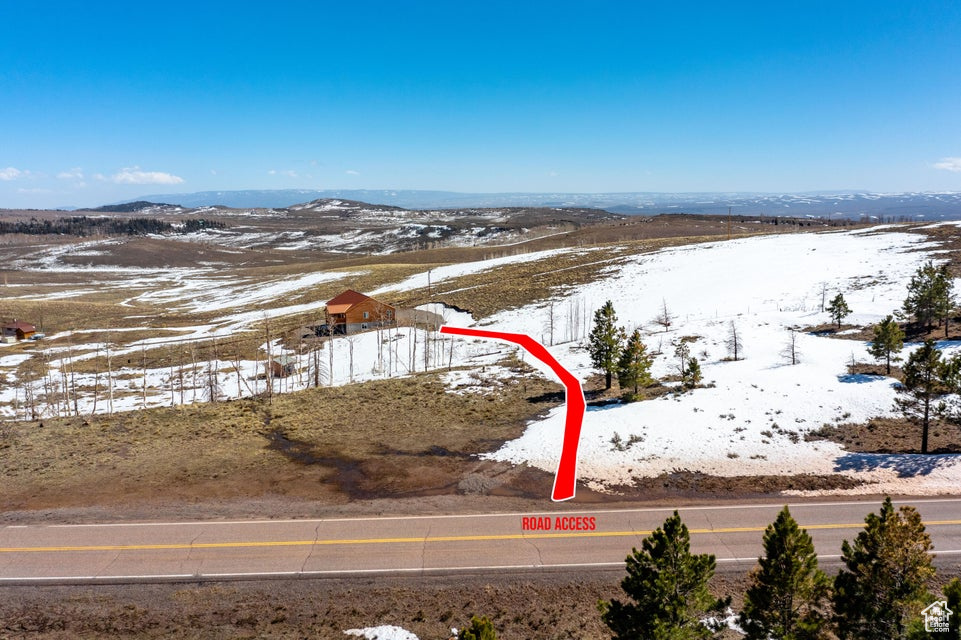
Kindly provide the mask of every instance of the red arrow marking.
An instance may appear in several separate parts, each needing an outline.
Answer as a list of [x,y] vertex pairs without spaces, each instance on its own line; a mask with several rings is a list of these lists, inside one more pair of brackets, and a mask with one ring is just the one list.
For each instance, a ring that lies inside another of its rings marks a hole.
[[518,344],[537,359],[549,366],[560,379],[566,390],[566,416],[562,450],[556,473],[552,494],[552,501],[564,501],[574,497],[576,481],[576,464],[579,438],[586,406],[583,390],[578,379],[560,364],[547,350],[544,346],[527,335],[521,334],[489,331],[477,329],[442,326],[439,332],[481,338],[489,338]]

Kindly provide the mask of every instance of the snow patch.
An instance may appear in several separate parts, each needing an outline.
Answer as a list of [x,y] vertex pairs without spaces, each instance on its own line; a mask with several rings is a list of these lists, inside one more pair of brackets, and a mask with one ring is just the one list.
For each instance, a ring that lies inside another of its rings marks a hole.
[[373,627],[359,629],[352,629],[344,631],[345,635],[353,636],[363,638],[367,640],[418,640],[418,637],[412,633],[400,627],[389,625]]

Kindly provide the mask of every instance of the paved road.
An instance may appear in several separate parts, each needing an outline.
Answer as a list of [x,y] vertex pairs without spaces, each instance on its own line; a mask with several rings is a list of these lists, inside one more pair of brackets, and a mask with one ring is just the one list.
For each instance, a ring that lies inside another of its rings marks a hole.
[[[253,579],[276,577],[364,576],[381,574],[417,575],[453,572],[619,569],[633,546],[640,547],[643,538],[673,512],[669,507],[534,513],[268,521],[200,522],[154,522],[131,524],[8,526],[0,528],[0,584]],[[761,552],[762,532],[784,504],[762,504],[685,507],[679,512],[692,533],[692,550],[716,554],[720,568],[749,568]],[[791,506],[792,515],[811,533],[822,561],[837,561],[842,540],[855,538],[868,512],[878,512],[879,502],[848,502],[799,503]],[[961,560],[961,497],[910,501],[921,511],[941,563]],[[591,526],[584,518],[594,518],[594,530],[556,530],[556,518],[583,518],[567,522],[573,526]],[[551,530],[525,530],[523,518],[549,518]]]

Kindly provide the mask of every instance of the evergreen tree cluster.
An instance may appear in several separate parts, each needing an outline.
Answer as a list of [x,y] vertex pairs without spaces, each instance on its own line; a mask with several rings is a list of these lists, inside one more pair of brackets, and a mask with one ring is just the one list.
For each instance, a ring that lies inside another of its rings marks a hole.
[[[904,505],[897,511],[888,497],[877,514],[867,515],[864,528],[851,544],[845,540],[842,546],[842,568],[832,581],[819,567],[811,536],[795,521],[786,505],[763,535],[764,554],[751,574],[743,608],[736,620],[749,640],[816,640],[836,637],[845,640],[909,639],[926,637],[920,611],[935,600],[927,587],[935,573],[930,553],[933,546],[916,509]],[[626,561],[627,575],[620,584],[629,601],[612,600],[598,603],[602,619],[612,632],[615,640],[692,640],[714,637],[720,626],[707,615],[727,608],[731,600],[714,598],[707,588],[716,566],[714,555],[690,553],[690,534],[676,511],[642,543],[642,550],[633,549]],[[955,579],[943,589],[949,608],[961,605],[961,580]]]
[[919,347],[910,353],[903,367],[903,379],[894,404],[907,416],[920,422],[922,427],[921,453],[928,453],[928,435],[931,421],[935,417],[944,417],[956,422],[961,420],[961,413],[956,406],[952,408],[942,398],[951,394],[961,393],[961,353],[948,358],[943,357],[934,340],[928,339]]
[[914,317],[917,324],[926,328],[932,328],[935,321],[944,325],[946,338],[948,334],[948,322],[956,304],[953,293],[953,282],[946,263],[936,267],[933,262],[929,261],[912,276],[908,286],[908,295],[902,306],[902,317],[907,318]]
[[[611,301],[607,301],[601,308],[595,311],[592,329],[588,337],[588,349],[593,366],[605,375],[605,388],[610,390],[615,375],[622,390],[631,390],[636,397],[642,387],[649,386],[657,382],[650,372],[654,359],[643,342],[639,329],[635,329],[629,335],[624,327],[618,327],[617,316]],[[693,388],[701,381],[701,370],[698,361],[690,355],[689,347],[686,341],[682,340],[677,348],[676,354],[679,358],[682,381],[686,388]],[[668,315],[666,304],[662,314]]]
[[113,218],[78,216],[72,216],[49,220],[40,220],[33,218],[27,221],[8,222],[0,220],[0,234],[53,235],[67,235],[84,237],[95,235],[137,235],[160,234],[177,232],[188,233],[208,229],[222,229],[227,227],[223,222],[203,219],[187,219],[181,228],[176,228],[169,222],[152,218]]

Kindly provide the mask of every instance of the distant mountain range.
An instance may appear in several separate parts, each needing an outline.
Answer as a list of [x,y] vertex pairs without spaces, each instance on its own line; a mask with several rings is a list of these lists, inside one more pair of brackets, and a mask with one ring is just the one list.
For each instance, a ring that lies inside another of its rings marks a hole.
[[145,195],[138,200],[169,202],[189,208],[218,205],[236,208],[283,208],[313,200],[335,198],[414,209],[494,208],[503,207],[561,207],[596,208],[619,214],[652,215],[663,213],[725,214],[729,208],[733,214],[859,218],[870,217],[878,219],[961,219],[961,192],[929,193],[810,193],[788,194],[753,193],[663,193],[641,192],[613,193],[493,193],[482,194],[441,191],[401,190],[240,190],[236,191],[210,191],[180,194]]

